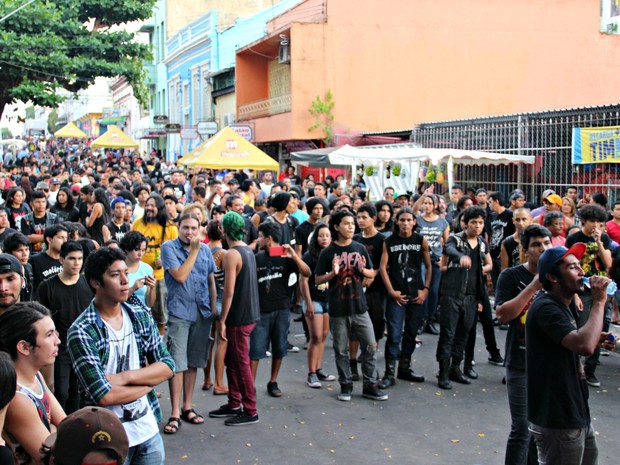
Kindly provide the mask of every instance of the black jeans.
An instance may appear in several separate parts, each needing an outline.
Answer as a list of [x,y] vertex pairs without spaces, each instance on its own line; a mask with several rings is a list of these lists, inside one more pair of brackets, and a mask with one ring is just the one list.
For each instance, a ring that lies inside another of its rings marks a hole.
[[467,295],[460,298],[452,296],[442,296],[440,300],[440,332],[436,354],[437,361],[449,360],[451,356],[457,360],[462,361],[466,342],[468,335],[475,320],[475,316],[477,312],[477,298],[473,295]]
[[474,318],[474,323],[471,328],[467,339],[467,343],[465,351],[465,356],[466,360],[473,360],[474,358],[477,328],[476,322],[478,317],[482,325],[486,348],[491,357],[500,354],[497,344],[491,306],[487,296],[482,302],[483,306],[482,312],[478,313]]
[[66,346],[59,346],[58,351],[58,355],[54,363],[54,394],[63,409],[67,415],[78,410],[79,404],[78,379],[73,369],[70,357]]
[[366,292],[366,297],[368,312],[372,323],[376,341],[380,340],[384,337],[386,325],[386,307],[387,293],[384,289],[382,293],[381,291],[375,292]]

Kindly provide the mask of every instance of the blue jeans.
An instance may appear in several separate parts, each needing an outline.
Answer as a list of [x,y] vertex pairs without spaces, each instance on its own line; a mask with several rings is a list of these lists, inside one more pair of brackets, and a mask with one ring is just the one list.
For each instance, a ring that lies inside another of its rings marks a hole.
[[399,306],[393,298],[388,298],[386,311],[387,329],[386,354],[386,359],[396,360],[401,357],[409,359],[415,350],[415,341],[418,329],[424,318],[426,309],[424,304],[418,305],[410,304]]
[[535,440],[538,451],[539,465],[594,465],[598,464],[598,449],[593,429],[591,425],[583,428],[567,429],[558,429],[546,428],[531,424],[530,431]]
[[527,416],[527,393],[526,372],[522,370],[506,368],[506,385],[510,411],[511,415],[511,430],[508,437],[506,449],[505,465],[517,465],[538,464],[535,444],[531,438]]
[[129,448],[129,451],[126,459],[123,465],[164,465],[165,461],[165,451],[163,441],[160,433],[157,434],[145,442]]
[[352,384],[349,356],[349,336],[353,332],[360,344],[360,348],[362,353],[362,372],[364,385],[377,384],[378,373],[376,367],[377,351],[376,342],[374,336],[372,323],[367,312],[360,314],[355,314],[350,316],[336,317],[330,316],[330,327],[332,332],[334,353],[340,384]]

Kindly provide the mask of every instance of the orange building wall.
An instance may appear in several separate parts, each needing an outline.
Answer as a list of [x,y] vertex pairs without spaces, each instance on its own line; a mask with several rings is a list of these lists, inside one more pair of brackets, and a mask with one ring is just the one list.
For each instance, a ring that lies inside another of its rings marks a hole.
[[[599,34],[599,2],[579,0],[552,1],[526,0],[507,2],[488,0],[443,3],[430,0],[327,0],[327,24],[292,24],[291,31],[292,134],[282,131],[280,140],[310,138],[307,129],[314,122],[307,112],[313,98],[331,88],[334,95],[335,128],[343,130],[380,131],[409,128],[416,122],[444,120],[616,103],[620,101],[617,82],[620,75],[620,37]],[[257,127],[257,137],[264,140]]]
[[[267,99],[269,95],[268,82],[268,63],[259,55],[249,53],[237,56],[236,65],[236,75],[235,73],[237,102],[240,104]],[[261,75],[261,79],[256,78]]]

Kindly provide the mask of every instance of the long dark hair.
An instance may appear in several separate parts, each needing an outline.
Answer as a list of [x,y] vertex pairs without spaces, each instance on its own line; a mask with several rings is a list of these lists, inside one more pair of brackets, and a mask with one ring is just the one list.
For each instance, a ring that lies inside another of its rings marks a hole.
[[59,202],[58,201],[56,202],[57,208],[59,208],[63,210],[71,211],[74,207],[75,206],[75,202],[71,192],[69,188],[65,186],[64,186],[59,189],[59,192],[63,192],[65,193],[67,198],[67,202],[65,207],[61,206]]
[[26,194],[23,188],[19,187],[15,187],[8,190],[7,198],[6,203],[8,207],[13,207],[13,202],[16,192],[21,191],[24,197],[21,206],[26,202]]
[[[391,203],[385,200],[380,200],[375,203],[375,207],[377,211],[377,217],[375,222],[375,226],[378,227],[384,226],[382,230],[389,231],[393,231],[394,219],[394,212],[393,207]],[[379,218],[379,212],[384,206],[388,206],[390,211],[390,219],[383,225]]]
[[97,188],[94,190],[94,194],[96,202],[101,203],[103,208],[105,222],[110,216],[110,205],[108,197],[104,188]]
[[32,346],[36,346],[37,330],[34,326],[37,321],[50,316],[49,310],[42,305],[35,302],[23,302],[21,303],[16,303],[0,316],[0,350],[7,352],[15,362],[17,358],[17,344],[23,340]]
[[329,226],[324,223],[318,223],[313,230],[310,239],[308,247],[308,251],[314,259],[318,259],[318,257],[322,249],[321,248],[318,242],[319,231],[324,228],[329,230]]
[[[156,221],[162,228],[162,235],[161,240],[163,243],[165,236],[166,228],[169,224],[169,220],[165,205],[165,201],[160,195],[156,194],[151,194],[146,202],[153,198],[157,209]],[[142,218],[143,223],[148,225],[146,214]]]
[[402,207],[395,216],[394,230],[394,234],[399,235],[400,235],[400,230],[398,225],[398,221],[400,217],[404,214],[408,214],[412,215],[413,219],[415,220],[415,224],[413,229],[413,233],[417,231],[417,218],[412,209],[408,207]]
[[3,409],[13,398],[16,392],[17,378],[15,368],[10,356],[7,352],[2,351],[0,354],[0,409]]

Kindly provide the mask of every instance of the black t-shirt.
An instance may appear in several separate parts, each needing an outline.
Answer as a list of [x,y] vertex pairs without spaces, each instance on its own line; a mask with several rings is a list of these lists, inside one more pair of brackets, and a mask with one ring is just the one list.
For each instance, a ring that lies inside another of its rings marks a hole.
[[11,207],[7,205],[5,208],[6,209],[10,227],[17,230],[20,230],[21,218],[27,214],[31,211],[27,204],[23,204],[17,208]]
[[34,279],[33,274],[32,267],[30,263],[26,263],[23,267],[24,267],[24,278],[25,282],[23,287],[20,293],[20,302],[28,302],[33,300],[33,285]]
[[115,241],[120,242],[124,235],[131,230],[131,225],[125,221],[121,226],[116,225],[112,220],[106,224],[110,233],[112,239],[117,240]]
[[[43,235],[46,227],[47,221],[47,215],[42,216],[44,217],[38,218],[33,215],[32,221],[26,221],[22,217],[21,226],[21,232],[27,237],[34,234]],[[30,248],[32,253],[42,252],[44,241],[36,243],[31,243]]]
[[354,241],[346,246],[340,246],[334,242],[321,252],[315,272],[317,276],[331,272],[334,257],[338,257],[340,271],[334,278],[329,281],[329,314],[335,317],[350,316],[354,314],[364,314],[367,310],[367,305],[363,288],[363,275],[359,268],[363,257],[366,261],[365,269],[372,269],[372,261],[365,247]]
[[265,219],[265,221],[271,221],[278,225],[279,225],[281,233],[280,244],[290,244],[293,248],[296,244],[295,235],[295,231],[299,224],[297,219],[289,215],[286,218],[284,223],[280,223],[272,214]]
[[61,343],[61,347],[66,346],[67,334],[69,328],[75,320],[90,303],[94,297],[94,295],[83,274],[74,285],[67,285],[63,283],[58,275],[56,275],[44,281],[39,285],[37,293],[39,302],[50,309]]
[[328,291],[329,283],[324,283],[320,285],[316,285],[315,278],[315,272],[316,266],[318,262],[318,257],[313,256],[310,252],[306,252],[301,259],[307,264],[311,271],[311,275],[308,281],[309,288],[312,301],[315,301],[323,303],[328,303]]
[[521,264],[521,257],[520,259],[521,248],[520,243],[515,240],[514,235],[511,235],[502,241],[502,243],[505,248],[508,258],[508,267],[512,267]]
[[[580,242],[585,243],[587,247],[586,252],[580,261],[580,264],[586,275],[588,277],[595,275],[607,276],[607,272],[605,266],[598,256],[598,246],[595,239],[590,236],[586,236],[581,230],[567,237],[565,247],[569,248],[576,243]],[[611,238],[605,233],[601,233],[601,240],[606,250],[610,250],[611,246]]]
[[77,208],[73,207],[69,209],[63,208],[56,204],[50,208],[50,212],[55,213],[61,222],[67,221],[74,222],[79,221],[80,217],[80,213]]
[[515,233],[515,228],[512,221],[513,213],[510,209],[506,209],[501,214],[493,213],[490,216],[488,224],[488,228],[490,252],[492,258],[496,259],[499,257],[501,250],[501,242],[507,237]]
[[15,463],[14,456],[12,451],[9,447],[5,446],[0,446],[0,465],[15,465]]
[[31,264],[33,273],[33,291],[32,300],[38,300],[37,295],[38,297],[37,291],[39,286],[44,280],[57,275],[63,270],[59,260],[51,258],[47,253],[43,252],[30,257],[29,262]]
[[[532,302],[530,301],[516,318],[510,322],[505,344],[506,348],[505,361],[508,368],[525,371],[525,323],[528,311]],[[535,275],[529,272],[523,265],[513,267],[503,270],[499,276],[496,288],[495,301],[496,307],[517,297],[531,282],[534,279]]]
[[174,193],[175,197],[179,200],[183,198],[185,195],[185,189],[183,185],[184,184],[170,184],[169,186],[173,188]]
[[8,235],[9,235],[18,231],[9,227],[8,227],[1,233],[0,234],[0,250],[4,249],[3,248],[4,241]]
[[[364,246],[368,252],[372,260],[373,265],[373,269],[378,270],[380,266],[381,259],[383,251],[383,244],[386,238],[381,233],[377,233],[373,237],[365,238],[360,234],[356,234],[353,239],[354,241],[358,242]],[[385,288],[381,276],[378,272],[371,285],[367,288],[367,292],[385,292]]]
[[577,330],[578,311],[574,305],[567,306],[545,292],[539,292],[530,308],[526,321],[527,396],[528,420],[536,425],[548,428],[583,428],[589,425],[591,421],[588,403],[588,390],[579,355],[561,345],[562,339],[571,332]]
[[424,288],[424,283],[422,275],[422,251],[423,237],[415,232],[407,238],[394,234],[385,240],[388,256],[388,273],[393,289],[413,298],[416,298],[420,289]]
[[[256,270],[257,274],[260,306],[261,313],[268,313],[275,310],[290,309],[292,296],[294,288],[293,284],[296,283],[296,275],[298,268],[296,264],[292,259],[285,257],[270,257],[267,251],[262,250],[256,256]],[[295,281],[291,281],[291,274],[295,274]]]
[[307,221],[306,221],[301,224],[295,229],[295,237],[296,245],[301,245],[302,249],[302,255],[306,253],[308,249],[308,243],[310,236],[314,230],[317,224],[313,224]]
[[466,291],[466,295],[480,295],[479,290],[480,292],[479,285],[481,284],[477,278],[482,273],[480,269],[480,245],[478,245],[469,251],[469,255],[471,259],[471,267],[469,271],[469,279],[467,285]]

